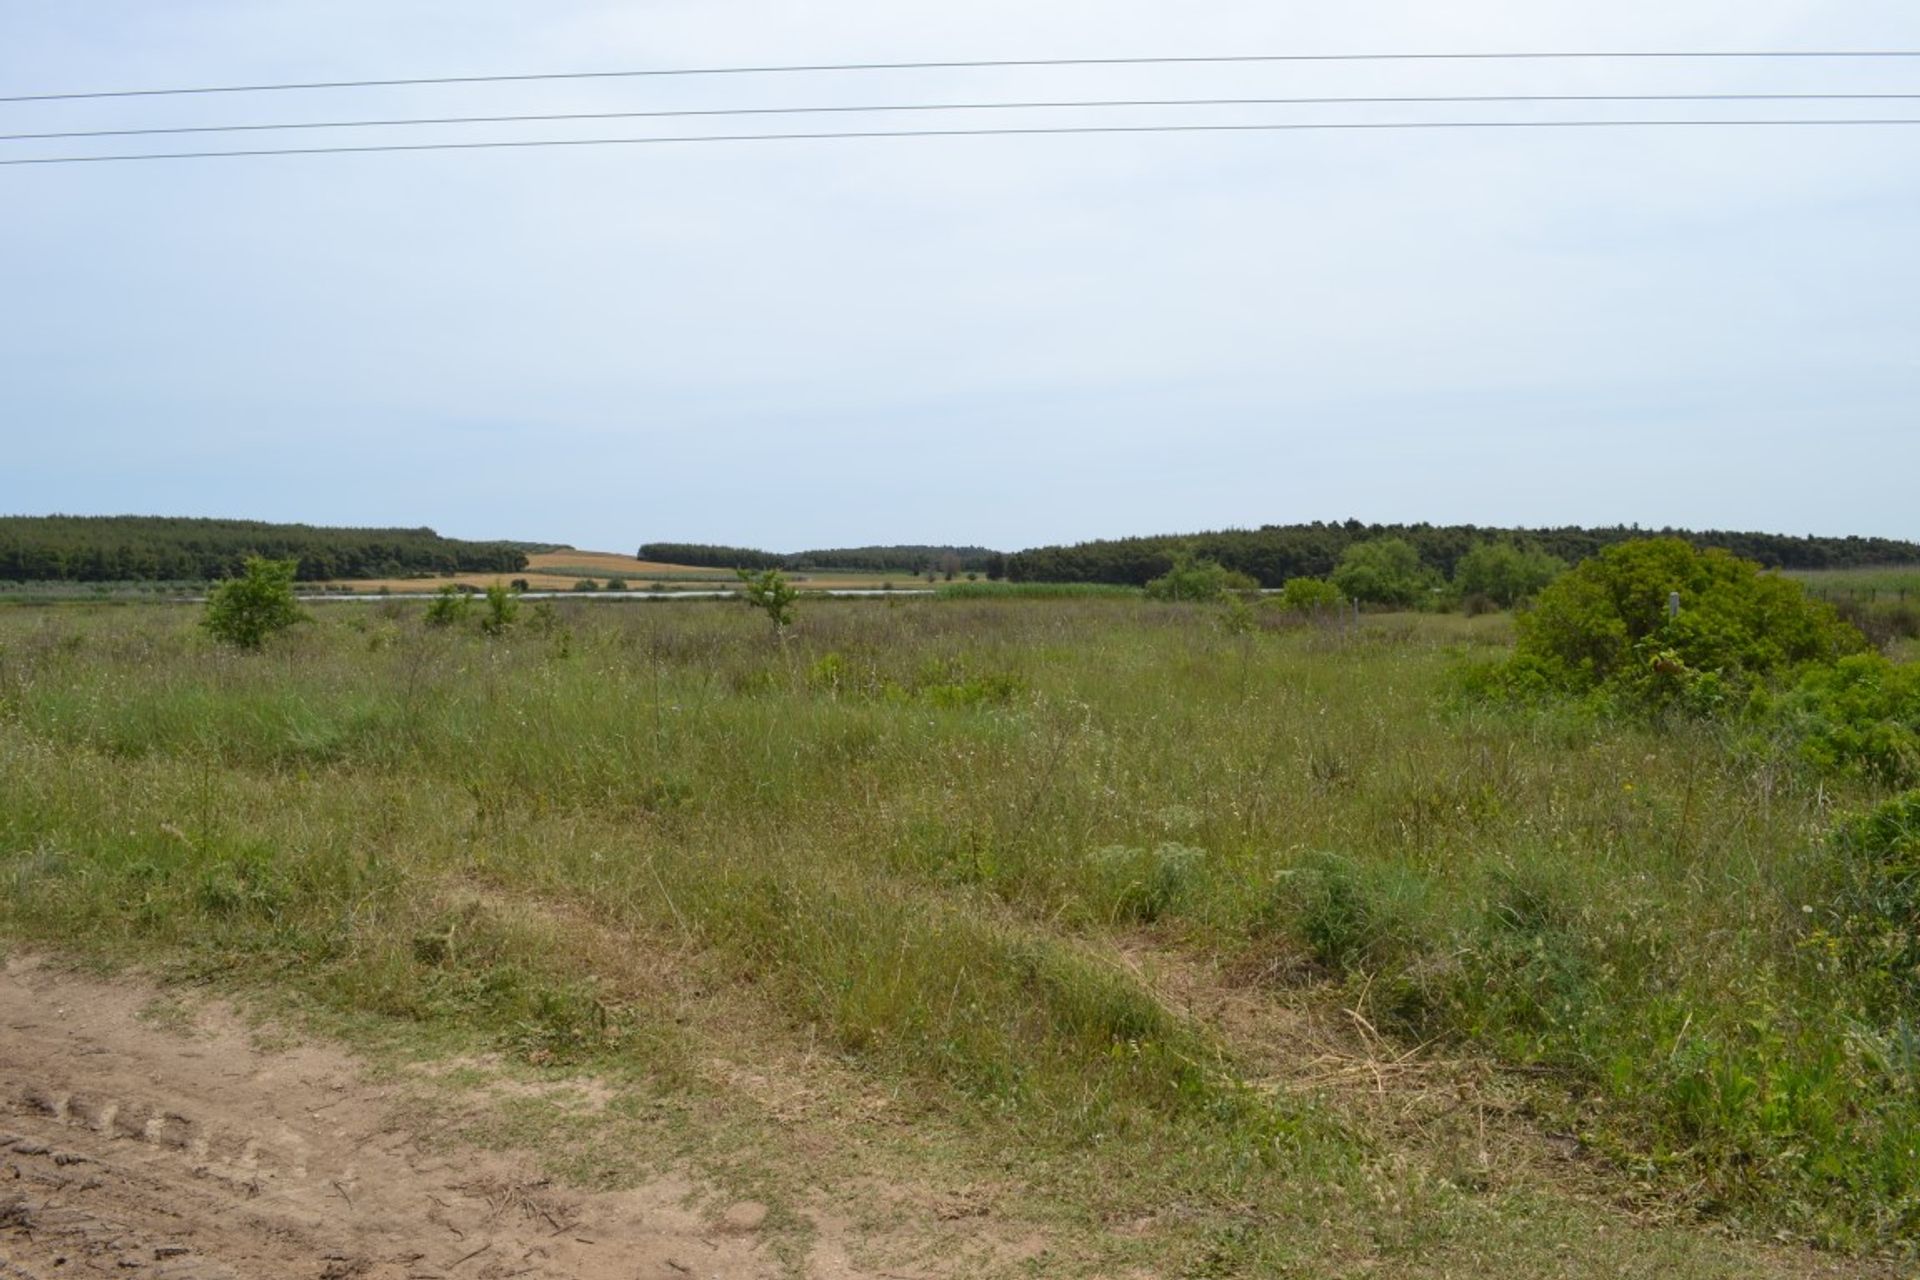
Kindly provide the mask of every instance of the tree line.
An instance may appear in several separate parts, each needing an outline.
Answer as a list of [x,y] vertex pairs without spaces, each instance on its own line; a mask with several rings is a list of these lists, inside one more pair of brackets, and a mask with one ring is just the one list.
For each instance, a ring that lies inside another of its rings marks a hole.
[[235,520],[133,516],[96,516],[0,517],[0,581],[203,581],[239,577],[249,556],[294,561],[296,580],[359,579],[442,573],[508,573],[525,569],[528,554],[514,545],[443,538],[430,528],[402,529],[342,528]]
[[1681,539],[1699,549],[1719,548],[1774,569],[1844,568],[1920,563],[1920,543],[1884,538],[1795,536],[1753,532],[1673,529],[1649,530],[1631,526],[1506,529],[1469,525],[1373,524],[1349,522],[1276,525],[1184,535],[1143,536],[1028,549],[1005,557],[1005,575],[1014,582],[1090,582],[1144,585],[1169,573],[1182,553],[1216,563],[1265,587],[1279,587],[1292,578],[1328,578],[1351,546],[1383,539],[1399,539],[1413,548],[1426,571],[1451,580],[1459,562],[1478,546],[1493,540],[1571,564],[1583,561],[1616,544],[1655,536]]
[[990,577],[1003,576],[1007,555],[984,547],[908,544],[819,549],[787,553],[711,544],[652,542],[639,546],[638,559],[686,566],[749,570],[898,572],[907,574],[975,572]]

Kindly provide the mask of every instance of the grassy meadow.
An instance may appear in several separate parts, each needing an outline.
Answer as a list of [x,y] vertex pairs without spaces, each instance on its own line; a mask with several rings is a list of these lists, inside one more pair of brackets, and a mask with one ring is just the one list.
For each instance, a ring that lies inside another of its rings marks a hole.
[[1460,671],[1507,651],[1509,618],[1388,615],[1324,626],[1130,598],[1034,597],[983,588],[942,599],[806,601],[786,642],[737,603],[530,610],[506,637],[423,627],[418,603],[325,605],[259,655],[218,649],[183,605],[0,608],[0,938],[261,995],[398,1057],[537,1079],[593,1074],[616,1084],[606,1114],[588,1119],[526,1099],[484,1124],[493,1139],[535,1145],[571,1177],[614,1182],[640,1159],[677,1159],[766,1198],[798,1250],[811,1206],[866,1201],[882,1262],[912,1258],[886,1228],[928,1205],[928,1231],[982,1250],[971,1272],[1050,1275],[1891,1275],[1920,1230],[1920,1045],[1903,1019],[1875,1021],[1823,950],[1838,820],[1887,798],[1865,782],[1813,777],[1787,752],[1733,725],[1622,725],[1568,710],[1493,709],[1464,699]]

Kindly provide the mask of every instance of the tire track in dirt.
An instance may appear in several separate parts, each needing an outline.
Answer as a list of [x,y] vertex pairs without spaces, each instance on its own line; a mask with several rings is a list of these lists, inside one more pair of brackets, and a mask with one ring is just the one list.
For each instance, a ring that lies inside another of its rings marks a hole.
[[231,1014],[210,1008],[190,1036],[151,1025],[139,1015],[152,994],[133,984],[99,983],[30,962],[13,961],[0,970],[0,1280],[112,1275],[137,1280],[507,1280],[512,1277],[620,1280],[756,1279],[784,1274],[753,1230],[730,1230],[689,1207],[693,1185],[673,1176],[625,1193],[578,1194],[553,1187],[507,1157],[427,1142],[391,1119],[400,1097],[390,1087],[368,1084],[352,1058],[312,1044],[264,1052]]

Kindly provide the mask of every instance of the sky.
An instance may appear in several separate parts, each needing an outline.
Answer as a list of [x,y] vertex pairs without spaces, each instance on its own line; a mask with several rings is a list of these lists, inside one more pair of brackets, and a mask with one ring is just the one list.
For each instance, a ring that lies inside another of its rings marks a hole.
[[[705,541],[783,549],[891,542],[1025,545],[1320,519],[1528,525],[1629,524],[1920,537],[1920,126],[1755,130],[1516,130],[975,137],[501,150],[0,167],[0,513],[150,513],[411,527],[629,551],[642,541]],[[580,0],[96,0],[83,6],[0,0],[0,95],[241,83],[835,62],[1299,53],[1920,48],[1920,10],[1908,0],[1557,0],[1162,2]],[[1920,92],[1918,58],[1858,62],[1302,63],[681,77],[0,104],[2,133],[476,114],[1173,97],[1756,92]],[[986,125],[1789,114],[1920,116],[1920,101],[1853,104],[1225,107],[604,122],[0,143],[0,157],[436,140]]]

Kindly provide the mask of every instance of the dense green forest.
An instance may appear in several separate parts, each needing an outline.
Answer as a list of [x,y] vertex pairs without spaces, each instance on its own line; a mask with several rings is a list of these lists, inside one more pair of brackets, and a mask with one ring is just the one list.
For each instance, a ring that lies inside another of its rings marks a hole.
[[236,520],[134,516],[55,516],[0,516],[0,581],[175,581],[219,579],[236,575],[250,554],[298,561],[297,579],[368,578],[449,572],[514,572],[528,565],[527,553],[512,544],[447,539],[427,528],[405,529],[337,528]]
[[1664,536],[1680,538],[1700,548],[1719,547],[1772,568],[1803,570],[1920,563],[1920,544],[1884,538],[1795,536],[1735,531],[1652,530],[1623,526],[1588,529],[1577,527],[1510,530],[1469,525],[1385,525],[1348,522],[1268,526],[1255,529],[1126,538],[1029,549],[1006,557],[1006,576],[1013,581],[1143,584],[1168,572],[1176,550],[1185,550],[1251,576],[1263,586],[1276,587],[1291,578],[1328,576],[1350,544],[1392,536],[1413,544],[1426,566],[1450,578],[1456,562],[1475,544],[1494,539],[1511,540],[1573,564],[1592,556],[1607,546],[1637,538]]
[[1001,553],[975,546],[893,545],[822,549],[785,553],[717,545],[656,542],[640,545],[638,559],[701,567],[761,569],[776,568],[789,571],[830,570],[918,573],[929,571],[979,572],[995,577],[1007,558]]

